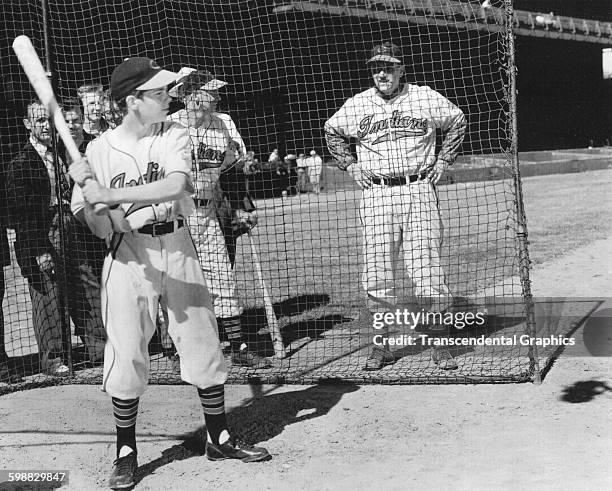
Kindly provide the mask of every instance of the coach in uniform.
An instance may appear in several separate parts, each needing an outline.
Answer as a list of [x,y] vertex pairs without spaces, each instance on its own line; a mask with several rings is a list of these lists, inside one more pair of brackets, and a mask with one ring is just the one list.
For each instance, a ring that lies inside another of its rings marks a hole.
[[[400,245],[404,252],[403,261],[421,308],[442,313],[452,306],[453,300],[440,264],[442,225],[435,186],[446,170],[454,161],[465,134],[466,122],[463,112],[442,95],[428,87],[401,83],[404,67],[399,48],[391,42],[374,47],[368,63],[374,82],[373,87],[350,98],[324,125],[328,149],[337,160],[339,168],[349,172],[363,191],[359,210],[363,231],[364,270],[363,285],[368,297],[368,308],[371,313],[387,312],[397,306],[394,266]],[[374,346],[365,365],[365,370],[377,370],[394,361],[394,355],[385,347]],[[447,349],[435,349],[433,357],[440,368],[449,369],[458,368]],[[435,155],[436,133],[438,129],[444,134],[440,152]],[[357,159],[351,154],[350,141],[356,141]]]

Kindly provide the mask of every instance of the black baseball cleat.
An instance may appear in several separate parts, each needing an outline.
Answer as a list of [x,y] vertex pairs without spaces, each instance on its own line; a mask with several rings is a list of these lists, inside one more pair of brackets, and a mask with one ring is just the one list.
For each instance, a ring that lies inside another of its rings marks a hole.
[[258,354],[253,352],[246,349],[244,349],[237,352],[232,352],[231,358],[233,363],[240,366],[245,366],[258,369],[263,368],[268,368],[272,367],[272,363],[267,359],[258,355]]
[[458,368],[458,365],[455,359],[447,348],[443,347],[435,347],[432,354],[432,358],[434,362],[440,369],[447,370],[454,370]]
[[382,368],[386,365],[394,364],[395,358],[391,351],[383,347],[375,346],[372,350],[365,364],[364,369],[369,371],[378,370]]
[[227,442],[218,445],[208,442],[206,444],[205,456],[212,461],[218,461],[228,459],[237,459],[243,462],[258,462],[271,459],[271,456],[265,448],[252,446],[234,438],[230,438]]
[[132,452],[126,456],[118,458],[114,463],[114,468],[109,480],[109,487],[112,489],[124,489],[132,487],[135,485],[135,474],[138,467],[136,452]]

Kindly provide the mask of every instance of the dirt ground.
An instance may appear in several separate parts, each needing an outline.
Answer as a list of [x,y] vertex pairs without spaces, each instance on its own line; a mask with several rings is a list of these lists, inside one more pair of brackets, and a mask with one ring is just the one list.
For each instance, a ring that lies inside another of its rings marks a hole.
[[[580,327],[573,335],[578,344],[566,349],[540,384],[421,386],[227,386],[227,408],[232,423],[246,439],[267,446],[274,458],[269,462],[252,464],[230,461],[211,463],[200,454],[196,443],[204,421],[194,388],[187,386],[151,386],[141,401],[138,424],[139,464],[137,490],[177,490],[224,489],[232,490],[361,489],[405,490],[410,489],[530,489],[541,490],[612,489],[612,472],[608,461],[612,447],[612,357],[592,357],[583,346]],[[114,456],[114,429],[109,398],[95,386],[64,386],[18,392],[0,397],[0,468],[6,470],[70,470],[69,490],[104,489]],[[532,276],[534,295],[601,298],[601,309],[612,306],[612,238],[595,242],[537,267]]]

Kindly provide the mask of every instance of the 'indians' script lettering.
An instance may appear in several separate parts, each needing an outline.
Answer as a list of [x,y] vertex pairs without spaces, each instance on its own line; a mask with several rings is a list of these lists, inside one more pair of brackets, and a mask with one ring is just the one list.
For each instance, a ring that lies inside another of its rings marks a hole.
[[159,169],[159,164],[154,162],[149,162],[147,165],[147,169],[145,174],[137,179],[133,179],[126,182],[126,174],[124,173],[119,174],[112,178],[108,187],[118,189],[116,188],[131,187],[141,185],[157,181],[163,179],[165,175],[165,169]]
[[386,138],[377,138],[375,143],[383,141],[411,136],[426,135],[428,124],[427,118],[416,118],[409,116],[402,117],[402,113],[398,110],[394,110],[390,118],[383,119],[378,121],[374,121],[374,115],[369,115],[363,118],[359,123],[359,128],[357,135],[359,139],[388,129],[399,130],[394,132],[393,137],[390,131]]

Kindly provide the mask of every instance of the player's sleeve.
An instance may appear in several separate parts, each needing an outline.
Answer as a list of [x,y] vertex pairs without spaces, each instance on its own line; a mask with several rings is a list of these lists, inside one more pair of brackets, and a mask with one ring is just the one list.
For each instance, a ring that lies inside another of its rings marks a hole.
[[79,217],[79,215],[85,207],[85,203],[84,198],[81,187],[75,184],[73,187],[71,201],[71,212],[75,217]]
[[349,100],[330,118],[324,123],[324,130],[327,147],[329,151],[336,160],[340,169],[345,170],[356,160],[351,151],[350,140],[357,137],[356,109],[351,102],[353,100]]
[[245,144],[241,136],[233,119],[229,115],[225,115],[226,117],[222,119],[227,129],[232,140],[238,143],[241,155],[246,155],[247,149]]
[[[99,216],[93,213],[91,207],[87,210],[87,206],[83,194],[82,189],[79,185],[75,184],[72,190],[71,205],[71,212],[80,222],[87,226],[93,234],[102,239],[107,238],[113,231],[111,221],[106,213]],[[89,142],[86,148],[85,157],[93,168],[93,162],[92,160],[95,146],[99,139],[97,139]],[[99,176],[98,177],[92,167],[92,172],[94,179],[98,180]]]
[[191,179],[191,170],[192,164],[190,140],[187,128],[186,128],[174,122],[167,131],[166,139],[166,152],[164,165],[166,178],[169,174],[180,173],[186,177],[187,181],[186,193],[194,193],[194,188]]
[[[75,183],[72,190],[71,203],[71,213],[81,221],[85,220],[83,219],[83,211],[85,207],[85,202],[81,187]],[[91,150],[93,146],[93,140],[87,144],[85,151],[85,156],[91,167]]]
[[[231,165],[221,171],[219,178],[219,185],[223,193],[229,201],[232,211],[239,209],[250,212],[255,211],[255,206],[246,189],[246,178],[243,169],[237,165]],[[226,138],[238,144],[241,155],[246,155],[246,148],[231,117],[223,115],[227,117],[220,118],[224,125]]]
[[438,156],[438,160],[442,160],[450,164],[454,163],[458,152],[466,133],[466,119],[464,113],[455,105],[445,97],[430,88],[427,99],[430,106],[430,115],[436,127],[440,128],[443,133],[443,140]]

